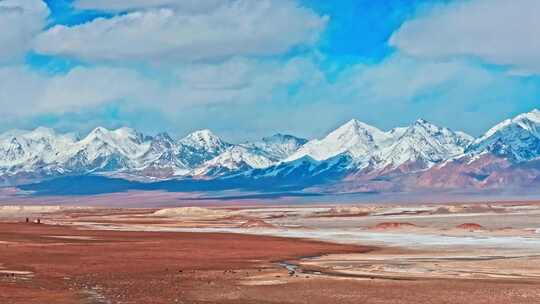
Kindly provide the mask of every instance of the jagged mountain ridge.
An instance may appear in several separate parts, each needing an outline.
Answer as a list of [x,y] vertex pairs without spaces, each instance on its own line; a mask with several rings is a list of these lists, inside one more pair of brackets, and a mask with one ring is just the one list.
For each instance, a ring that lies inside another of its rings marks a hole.
[[536,158],[540,155],[540,111],[536,109],[530,112],[521,114],[512,119],[508,119],[498,124],[489,130],[482,136],[474,141],[474,142],[467,150],[472,153],[478,153],[483,151],[487,151],[496,155],[509,158],[518,162],[527,161]]
[[347,184],[347,189],[379,192],[381,183],[392,189],[409,189],[419,187],[455,187],[470,186],[478,188],[507,185],[511,183],[534,184],[539,178],[537,161],[540,156],[540,111],[534,110],[504,121],[476,139],[464,133],[435,125],[420,118],[409,126],[385,131],[353,119],[320,139],[307,140],[288,135],[279,134],[256,141],[237,144],[227,143],[209,130],[199,130],[179,139],[174,139],[164,132],[154,136],[147,136],[128,128],[109,130],[99,127],[84,137],[78,138],[70,134],[57,134],[51,129],[39,128],[33,131],[11,131],[0,135],[0,177],[5,184],[25,182],[66,175],[99,174],[154,180],[175,179],[256,181],[260,183],[285,184],[332,184],[331,189],[341,189],[336,184]]
[[462,132],[455,132],[447,128],[438,127],[420,118],[410,126],[397,128],[385,132],[356,120],[351,120],[322,139],[316,139],[307,143],[286,160],[290,161],[308,156],[316,160],[324,160],[343,153],[349,153],[355,161],[358,168],[373,170],[394,169],[411,162],[421,164],[418,169],[423,169],[462,153],[474,138]]
[[0,174],[5,177],[30,176],[41,176],[45,177],[70,174],[107,173],[107,174],[124,173],[141,176],[168,178],[177,176],[206,175],[215,176],[242,168],[249,169],[269,166],[296,151],[306,140],[289,135],[276,135],[257,142],[236,145],[225,142],[209,130],[199,130],[177,140],[172,139],[167,133],[161,133],[154,136],[145,136],[135,130],[125,127],[114,130],[97,127],[84,137],[78,139],[73,135],[58,134],[52,129],[41,128],[31,131],[10,131],[0,135]]

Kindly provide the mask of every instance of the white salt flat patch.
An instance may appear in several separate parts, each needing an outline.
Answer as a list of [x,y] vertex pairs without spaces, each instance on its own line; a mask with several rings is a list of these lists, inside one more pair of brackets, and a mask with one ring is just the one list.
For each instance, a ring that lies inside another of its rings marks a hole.
[[[525,249],[540,248],[540,237],[502,236],[453,236],[433,234],[396,233],[380,232],[373,232],[362,230],[308,230],[296,229],[292,230],[262,229],[253,230],[233,228],[171,228],[161,227],[159,231],[209,232],[237,233],[246,234],[264,235],[297,238],[304,238],[339,243],[367,245],[365,244],[426,248],[435,247],[457,247],[464,246],[512,249],[510,248]],[[148,230],[154,230],[151,226]]]
[[156,216],[172,218],[206,218],[210,219],[221,218],[226,217],[231,215],[231,213],[226,211],[197,207],[181,207],[177,208],[169,208],[163,209],[156,211],[151,215]]
[[540,231],[537,235],[527,236],[497,236],[475,235],[457,236],[437,234],[415,234],[411,231],[398,233],[388,232],[378,232],[368,231],[364,229],[331,229],[317,230],[295,229],[270,229],[216,228],[191,228],[159,227],[144,225],[116,225],[104,226],[97,223],[89,227],[96,229],[116,230],[125,231],[159,231],[182,232],[221,233],[232,233],[310,239],[336,243],[367,245],[383,245],[429,249],[435,247],[442,247],[446,248],[451,247],[458,248],[464,246],[507,249],[531,249],[540,250]]

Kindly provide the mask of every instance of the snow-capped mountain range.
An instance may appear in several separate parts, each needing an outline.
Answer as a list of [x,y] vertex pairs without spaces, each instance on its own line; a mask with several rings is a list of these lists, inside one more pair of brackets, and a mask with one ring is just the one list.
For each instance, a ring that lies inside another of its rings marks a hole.
[[470,152],[477,152],[487,151],[497,155],[507,157],[518,162],[531,160],[540,156],[540,111],[536,109],[528,113],[521,114],[512,119],[508,119],[498,124],[489,130],[482,136],[474,141],[474,142],[467,150]]
[[387,132],[382,131],[374,127],[353,119],[329,134],[323,139],[310,141],[285,160],[293,160],[307,156],[319,161],[328,159],[343,153],[349,153],[356,163],[356,167],[362,169],[367,168],[371,170],[394,169],[406,164],[414,163],[418,164],[420,170],[442,161],[463,153],[466,147],[475,139],[462,132],[455,132],[447,128],[439,127],[421,119],[418,120],[408,127],[395,128]]
[[225,142],[209,130],[199,130],[177,140],[165,133],[148,137],[130,128],[111,130],[99,127],[80,138],[72,134],[57,134],[53,129],[39,128],[32,131],[10,131],[0,135],[0,177],[5,185],[27,183],[63,176],[97,174],[151,182],[165,180],[229,180],[236,179],[286,184],[308,182],[306,186],[327,185],[336,191],[375,190],[394,188],[457,186],[484,187],[488,185],[507,185],[503,181],[516,180],[516,170],[527,171],[527,182],[533,184],[540,180],[540,111],[534,110],[499,123],[478,138],[419,119],[408,126],[384,131],[354,119],[344,124],[321,139],[307,140],[289,135],[277,134],[257,141],[237,144]]
[[176,141],[164,132],[154,136],[145,136],[135,130],[123,127],[112,131],[99,126],[82,138],[78,138],[72,134],[56,134],[54,130],[40,127],[32,131],[10,131],[0,135],[0,174],[6,180],[21,181],[72,174],[121,174],[125,176],[156,178],[191,177],[215,177],[237,170],[268,167],[287,157],[304,144],[307,140],[288,135],[278,134],[258,141],[240,144],[232,144],[225,142],[209,130],[198,130]]

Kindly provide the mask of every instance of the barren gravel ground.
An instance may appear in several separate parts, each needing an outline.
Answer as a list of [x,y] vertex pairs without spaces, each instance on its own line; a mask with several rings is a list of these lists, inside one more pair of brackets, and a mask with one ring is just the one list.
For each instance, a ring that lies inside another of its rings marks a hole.
[[[278,206],[270,208],[237,206],[208,209],[174,209],[160,212],[156,209],[86,208],[29,208],[17,211],[10,208],[0,212],[3,221],[0,225],[0,303],[316,303],[540,303],[540,239],[537,231],[539,206],[533,203],[472,206],[446,206],[446,211],[437,206],[308,207],[296,208]],[[25,216],[40,217],[43,224],[22,223]]]

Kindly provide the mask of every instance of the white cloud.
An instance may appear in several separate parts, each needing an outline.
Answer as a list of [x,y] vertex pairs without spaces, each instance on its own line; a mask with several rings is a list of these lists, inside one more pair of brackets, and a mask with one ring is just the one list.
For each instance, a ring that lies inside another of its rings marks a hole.
[[45,3],[40,0],[0,0],[0,64],[5,63],[10,63],[21,60],[31,44],[33,37],[41,31],[45,24],[45,21],[49,13],[48,8]]
[[[425,60],[398,54],[389,57],[380,63],[373,65],[357,65],[342,75],[337,82],[345,87],[341,90],[356,92],[360,95],[370,96],[370,100],[390,102],[399,104],[407,103],[420,97],[441,92],[449,93],[453,90],[466,87],[473,88],[484,88],[498,77],[500,73],[493,73],[479,66],[463,60],[449,60],[439,61]],[[505,75],[501,75],[505,78],[512,78]]]
[[459,56],[471,56],[482,59],[486,62],[501,65],[507,65],[524,72],[540,72],[540,1],[534,0],[473,0],[458,2],[435,8],[426,14],[406,22],[393,35],[390,40],[390,44],[410,55],[433,58],[445,58]]
[[57,25],[40,35],[36,42],[36,50],[42,54],[66,56],[94,62],[114,62],[137,61],[162,62],[190,62],[210,60],[219,60],[237,56],[276,55],[285,52],[293,47],[301,45],[311,45],[317,41],[327,22],[327,17],[317,15],[314,11],[300,6],[293,1],[283,0],[277,1],[263,0],[257,1],[239,0],[229,2],[205,13],[195,14],[186,14],[171,8],[161,8],[137,11],[108,18],[99,18],[85,24],[72,26]]
[[183,100],[192,104],[226,103],[225,104],[260,103],[272,101],[277,94],[288,89],[289,85],[300,83],[307,85],[312,85],[324,81],[324,75],[311,60],[303,58],[296,58],[286,62],[266,61],[260,61],[249,59],[235,58],[219,64],[193,64],[177,71],[178,80],[181,85],[171,92],[173,100]]
[[130,70],[104,67],[96,68],[89,68],[79,67],[72,69],[68,74],[51,76],[39,73],[21,65],[12,67],[0,68],[0,105],[6,115],[27,116],[52,113],[61,113],[67,111],[75,111],[100,105],[108,102],[138,98],[134,100],[148,98],[158,91],[155,85],[147,82],[138,74]]
[[270,85],[287,84],[298,80],[309,81],[315,81],[320,80],[323,76],[311,60],[304,58],[295,58],[284,63],[273,61],[259,61],[251,59],[241,58],[234,58],[225,62],[217,64],[193,64],[177,70],[177,74],[182,84],[194,90],[232,90],[245,88],[249,87],[258,82],[265,83]]
[[153,0],[125,0],[121,1],[101,0],[77,0],[72,4],[76,9],[89,10],[112,11],[112,12],[123,11],[129,11],[143,9],[168,7],[176,9],[180,11],[191,13],[204,12],[217,7],[232,0]]
[[426,60],[397,53],[379,63],[372,65],[358,65],[341,74],[335,82],[334,87],[325,90],[334,94],[315,92],[320,96],[328,96],[337,102],[330,106],[342,109],[342,113],[337,116],[344,120],[349,116],[355,116],[386,128],[395,127],[396,123],[405,125],[417,118],[422,117],[436,123],[458,129],[462,129],[475,134],[482,132],[491,124],[511,113],[528,109],[537,103],[537,97],[540,92],[538,85],[538,78],[524,78],[511,75],[501,70],[497,71],[470,61],[457,58],[446,60]]
[[240,104],[259,103],[271,100],[276,92],[287,89],[288,85],[301,82],[312,84],[322,80],[322,74],[310,60],[303,58],[292,59],[285,62],[252,60],[235,58],[219,64],[189,64],[173,70],[159,71],[149,76],[131,69],[110,67],[77,67],[65,74],[49,75],[37,72],[25,66],[15,66],[0,68],[0,107],[5,115],[12,115],[20,117],[29,117],[42,114],[57,114],[80,111],[91,108],[119,102],[133,108],[149,107],[166,115],[171,115],[184,109],[212,104]]
[[[306,136],[319,136],[341,122],[354,117],[384,128],[408,124],[420,116],[437,123],[477,134],[509,113],[519,111],[532,105],[540,92],[535,82],[524,82],[522,77],[515,77],[502,72],[494,72],[461,60],[454,60],[433,62],[400,55],[395,55],[378,64],[353,66],[340,74],[330,84],[313,60],[302,57],[284,61],[235,58],[219,63],[193,63],[142,73],[127,68],[99,67],[78,67],[63,75],[46,75],[24,67],[0,67],[0,105],[5,121],[28,121],[33,117],[45,114],[56,118],[69,128],[88,127],[93,124],[105,122],[112,125],[119,123],[146,128],[153,127],[164,123],[129,117],[94,116],[97,111],[110,105],[119,106],[124,113],[144,113],[145,118],[159,113],[175,132],[184,132],[196,127],[208,127],[236,134],[243,138],[246,133],[251,137],[274,132],[291,132]],[[77,113],[75,120],[68,118]]]

